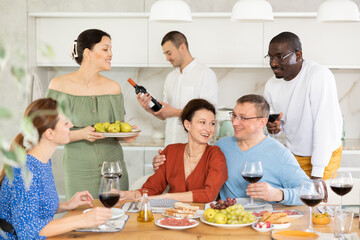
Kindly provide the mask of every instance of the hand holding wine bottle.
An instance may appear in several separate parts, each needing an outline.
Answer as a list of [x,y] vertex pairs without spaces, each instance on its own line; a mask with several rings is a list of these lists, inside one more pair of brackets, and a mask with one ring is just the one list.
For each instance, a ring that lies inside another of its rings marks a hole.
[[[128,80],[128,81],[135,89],[135,93],[137,94],[141,93],[141,96],[145,94],[148,94],[150,98],[150,101],[148,102],[148,106],[151,110],[155,112],[159,111],[162,107],[162,105],[154,98],[148,93],[146,89],[142,86],[137,85],[130,77]],[[146,109],[144,105],[143,107]]]
[[280,113],[274,114],[270,114],[268,119],[267,128],[269,133],[273,135],[279,133],[281,130],[280,125],[280,121],[283,115],[283,114],[281,111]]

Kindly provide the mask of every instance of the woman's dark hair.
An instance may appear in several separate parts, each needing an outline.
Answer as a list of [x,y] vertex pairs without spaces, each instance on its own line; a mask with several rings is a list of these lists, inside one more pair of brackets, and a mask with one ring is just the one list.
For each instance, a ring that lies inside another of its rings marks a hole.
[[[38,132],[39,140],[44,132],[49,128],[54,129],[59,119],[58,118],[57,101],[50,98],[44,98],[33,101],[26,109],[23,117],[31,117],[34,126]],[[24,135],[20,132],[13,140],[11,144],[11,149],[14,149],[16,145],[25,148],[23,143],[24,139]],[[5,172],[3,167],[0,173],[0,187],[2,182],[2,181],[5,176]]]
[[193,99],[189,101],[183,109],[180,118],[184,127],[185,131],[187,131],[187,130],[184,125],[184,121],[187,120],[190,122],[191,122],[194,115],[196,111],[204,109],[210,111],[215,115],[216,114],[214,105],[208,102],[207,100],[198,98],[199,99]]
[[74,46],[73,48],[72,55],[76,62],[80,65],[82,64],[84,50],[87,48],[90,50],[92,50],[94,46],[95,45],[101,41],[104,36],[111,38],[109,34],[101,30],[97,29],[89,29],[84,31],[83,31],[74,42]]

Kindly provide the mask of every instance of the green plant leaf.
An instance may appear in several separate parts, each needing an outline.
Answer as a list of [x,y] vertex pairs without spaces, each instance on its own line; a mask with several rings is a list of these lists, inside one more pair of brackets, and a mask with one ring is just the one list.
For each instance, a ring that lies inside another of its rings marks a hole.
[[11,182],[13,178],[13,171],[12,167],[8,165],[4,165],[5,173],[7,177],[8,177]]
[[0,118],[11,118],[12,116],[12,112],[10,110],[3,107],[0,107]]
[[21,67],[11,66],[11,74],[16,78],[18,82],[21,82],[24,77],[25,77],[26,73],[24,69],[24,68]]
[[4,59],[6,55],[6,51],[4,46],[2,46],[4,45],[0,43],[0,59]]

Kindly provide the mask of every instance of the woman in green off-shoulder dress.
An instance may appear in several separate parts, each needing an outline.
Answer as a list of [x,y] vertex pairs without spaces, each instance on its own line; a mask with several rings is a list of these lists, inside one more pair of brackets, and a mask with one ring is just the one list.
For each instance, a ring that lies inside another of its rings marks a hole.
[[[129,186],[127,170],[123,157],[123,150],[117,138],[105,138],[91,126],[98,122],[114,122],[117,120],[123,121],[125,113],[124,104],[124,100],[120,85],[116,82],[99,74],[102,71],[110,70],[112,54],[111,49],[111,36],[101,30],[93,29],[82,32],[74,43],[73,57],[80,66],[77,71],[52,79],[46,95],[60,102],[65,108],[66,113],[70,118],[74,126],[70,134],[70,143],[64,146],[63,161],[66,193],[66,197],[69,198],[75,193],[79,191],[88,190],[94,198],[98,198],[101,175],[101,168],[103,161],[120,161],[123,175],[120,180],[122,190],[127,190]],[[135,137],[124,139],[131,142]]]

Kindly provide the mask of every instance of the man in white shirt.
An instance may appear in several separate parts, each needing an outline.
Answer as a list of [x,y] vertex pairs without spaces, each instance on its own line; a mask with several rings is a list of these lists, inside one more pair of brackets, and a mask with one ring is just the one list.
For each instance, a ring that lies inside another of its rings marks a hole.
[[191,99],[198,98],[202,98],[207,100],[216,106],[218,99],[218,87],[215,73],[209,68],[197,62],[189,52],[187,39],[183,34],[177,31],[171,31],[164,36],[161,43],[164,55],[165,55],[167,60],[176,68],[167,75],[164,86],[164,97],[163,102],[160,102],[163,106],[161,110],[155,112],[150,109],[148,105],[151,99],[148,94],[142,96],[138,94],[137,99],[144,109],[158,118],[162,120],[166,120],[165,139],[165,146],[169,144],[176,143],[187,142],[187,134],[182,125],[179,117],[183,108]]
[[286,145],[290,149],[297,159],[300,165],[309,177],[314,178],[322,178],[325,180],[330,178],[333,171],[336,171],[339,167],[341,162],[342,148],[341,144],[342,124],[342,116],[338,100],[335,79],[333,75],[329,69],[314,62],[302,59],[302,49],[300,39],[294,33],[288,32],[283,32],[276,36],[270,41],[268,55],[270,65],[275,75],[267,81],[265,88],[264,96],[269,103],[271,108],[271,112],[280,114],[279,118],[273,123],[268,122],[267,127],[269,132],[277,134],[282,131],[286,137]]

